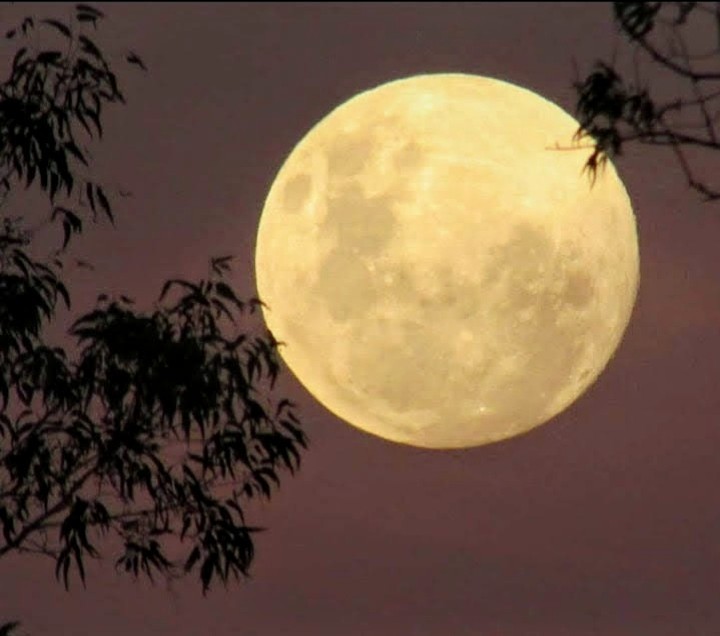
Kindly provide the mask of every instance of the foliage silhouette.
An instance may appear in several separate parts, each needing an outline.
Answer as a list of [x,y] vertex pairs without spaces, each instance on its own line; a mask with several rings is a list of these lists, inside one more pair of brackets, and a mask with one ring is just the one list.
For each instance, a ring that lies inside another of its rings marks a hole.
[[[204,594],[214,582],[247,576],[254,554],[253,537],[260,529],[247,523],[243,507],[251,497],[271,497],[283,471],[295,472],[307,440],[290,400],[270,401],[278,373],[277,343],[268,332],[257,332],[249,322],[261,301],[241,301],[225,279],[230,269],[230,255],[212,259],[209,277],[198,283],[176,279],[166,282],[152,312],[137,311],[129,297],[101,295],[94,309],[76,319],[69,333],[76,339],[78,352],[73,355],[45,341],[42,330],[54,317],[59,301],[70,307],[70,296],[60,276],[72,239],[82,233],[87,216],[113,218],[112,195],[88,175],[92,155],[82,142],[101,138],[104,106],[125,102],[116,75],[87,30],[96,31],[104,13],[90,6],[77,4],[74,23],[26,18],[5,37],[23,40],[13,60],[9,79],[0,85],[0,208],[11,192],[38,186],[50,202],[50,212],[44,224],[63,223],[63,245],[45,263],[30,254],[35,228],[29,231],[23,218],[3,214],[0,235],[0,558],[13,553],[38,553],[54,559],[56,576],[68,588],[74,571],[84,584],[86,559],[101,557],[100,540],[116,552],[116,568],[134,575],[175,577],[197,572]],[[32,49],[33,36],[42,27],[60,41],[58,48]],[[145,63],[130,51],[124,60],[145,71]],[[13,634],[17,623],[3,624],[0,634]]]
[[[615,62],[597,61],[593,70],[582,80],[576,79],[574,85],[577,95],[576,109],[580,124],[576,139],[591,138],[594,148],[586,166],[593,178],[609,157],[620,156],[626,144],[633,143],[667,147],[674,155],[689,186],[707,200],[720,199],[720,184],[697,176],[697,161],[702,153],[720,150],[720,140],[717,129],[720,93],[720,6],[716,3],[686,2],[613,2],[614,20],[622,37],[631,47],[633,63],[632,79],[628,80],[616,69]],[[642,72],[647,72],[648,65],[659,74],[653,80],[659,83],[671,82],[677,96],[668,99],[653,97]],[[712,45],[708,50],[698,51],[698,42],[703,43],[702,27],[712,25]]]

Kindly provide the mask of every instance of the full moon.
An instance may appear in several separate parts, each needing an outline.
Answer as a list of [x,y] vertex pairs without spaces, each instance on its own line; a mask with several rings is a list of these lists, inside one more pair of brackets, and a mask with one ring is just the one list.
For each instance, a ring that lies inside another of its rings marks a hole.
[[432,74],[399,79],[351,97],[314,126],[289,154],[272,184],[261,216],[256,247],[257,286],[267,326],[281,344],[279,353],[305,388],[331,412],[355,427],[388,440],[428,448],[456,448],[480,445],[516,436],[550,420],[574,402],[595,381],[617,349],[630,318],[639,283],[639,254],[635,219],[626,190],[609,161],[593,183],[582,171],[591,149],[572,146],[579,123],[559,107],[529,90],[496,79],[464,74]]

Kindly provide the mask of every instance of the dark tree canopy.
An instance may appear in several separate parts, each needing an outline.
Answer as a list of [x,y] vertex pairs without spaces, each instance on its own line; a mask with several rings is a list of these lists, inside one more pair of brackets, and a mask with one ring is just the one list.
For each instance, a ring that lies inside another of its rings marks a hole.
[[[87,5],[76,5],[73,22],[28,17],[5,35],[18,43],[8,79],[0,84],[0,442],[0,559],[11,553],[37,553],[54,559],[56,576],[68,587],[76,574],[84,582],[86,559],[110,555],[119,569],[137,575],[174,577],[196,572],[205,593],[216,579],[224,583],[247,574],[253,558],[253,535],[259,530],[245,519],[244,508],[251,497],[270,497],[283,471],[295,472],[307,440],[291,402],[272,398],[278,371],[277,344],[258,319],[259,299],[240,300],[227,280],[231,256],[213,258],[206,281],[171,280],[164,284],[153,311],[139,311],[129,297],[101,295],[92,311],[78,317],[70,330],[67,349],[48,343],[43,332],[61,302],[70,307],[70,295],[62,280],[62,269],[70,248],[88,220],[113,219],[113,195],[90,176],[90,144],[102,138],[104,109],[125,102],[116,74],[95,40],[104,13]],[[31,254],[34,235],[24,215],[12,217],[4,210],[8,193],[22,193],[29,188],[39,189],[48,201],[47,223],[62,223],[64,244],[45,262]],[[145,70],[143,60],[129,51],[125,61]],[[10,633],[13,625],[6,622],[0,633]]]
[[674,156],[689,186],[707,200],[720,199],[720,181],[715,174],[701,176],[701,164],[707,153],[720,150],[720,134],[717,129],[720,111],[720,4],[713,2],[613,2],[613,16],[621,37],[630,49],[629,71],[621,72],[615,59],[611,62],[598,61],[590,74],[574,83],[577,93],[577,113],[581,125],[577,138],[592,138],[594,149],[587,166],[592,174],[610,157],[619,156],[626,145],[635,143],[666,147]]

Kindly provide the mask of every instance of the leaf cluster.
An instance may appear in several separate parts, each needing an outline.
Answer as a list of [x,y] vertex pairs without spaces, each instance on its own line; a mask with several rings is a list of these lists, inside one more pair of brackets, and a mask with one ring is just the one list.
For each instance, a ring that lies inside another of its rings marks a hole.
[[593,153],[588,160],[587,167],[593,175],[608,158],[621,154],[623,144],[631,136],[652,135],[659,125],[655,104],[650,97],[647,90],[625,85],[624,81],[614,69],[603,62],[597,62],[595,69],[582,82],[575,85],[578,92],[577,108],[581,126],[575,136],[576,141],[588,136],[593,139],[594,145]]
[[[148,315],[133,310],[130,298],[111,299],[103,295],[94,310],[80,317],[70,330],[82,346],[77,362],[70,362],[62,349],[38,345],[32,340],[18,350],[3,380],[4,406],[14,400],[25,408],[14,418],[5,409],[0,416],[0,527],[6,545],[0,544],[0,555],[14,548],[30,547],[56,558],[56,572],[67,586],[72,565],[84,580],[84,558],[100,556],[91,536],[112,532],[122,540],[124,549],[116,564],[132,574],[191,572],[198,565],[204,591],[214,579],[247,574],[253,555],[252,535],[258,529],[245,524],[242,501],[257,496],[270,497],[282,470],[296,471],[307,440],[291,403],[284,399],[272,411],[263,397],[263,384],[272,389],[278,373],[277,344],[270,335],[254,335],[229,328],[258,304],[242,302],[221,277],[195,283],[174,279],[164,285],[156,310]],[[189,546],[183,563],[166,556],[167,548],[180,549]],[[27,543],[37,533],[41,543]]]
[[[102,119],[107,105],[126,103],[116,75],[88,29],[91,24],[94,29],[105,14],[89,5],[77,4],[74,22],[70,23],[55,19],[24,18],[20,26],[7,31],[6,38],[23,40],[13,59],[9,78],[0,85],[0,187],[4,196],[18,183],[28,188],[37,184],[48,196],[52,205],[51,220],[62,219],[65,248],[73,234],[78,234],[82,231],[81,209],[90,209],[94,220],[100,212],[113,221],[111,203],[103,187],[89,179],[87,172],[92,157],[86,143],[103,135]],[[33,46],[33,37],[39,29],[56,36],[55,48]],[[145,65],[137,55],[131,52],[126,55],[127,61],[144,69]]]

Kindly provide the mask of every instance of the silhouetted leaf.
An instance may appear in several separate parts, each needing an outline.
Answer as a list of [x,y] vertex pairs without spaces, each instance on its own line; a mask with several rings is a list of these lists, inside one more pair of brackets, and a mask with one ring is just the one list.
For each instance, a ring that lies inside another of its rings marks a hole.
[[184,566],[185,571],[188,572],[192,570],[192,569],[199,559],[201,555],[199,547],[195,546],[189,554]]
[[126,60],[130,63],[139,66],[142,70],[147,71],[147,69],[144,63],[139,56],[132,52],[131,52],[126,56]]
[[82,50],[88,53],[95,58],[104,63],[105,61],[100,51],[92,40],[86,36],[81,35],[77,38],[80,43]]
[[57,20],[53,19],[45,19],[41,22],[52,26],[61,33],[67,37],[71,37],[71,32],[69,28],[63,23]]
[[94,110],[86,106],[83,111],[84,115],[92,121],[98,134],[98,136],[102,138],[103,134],[103,130],[101,121],[97,110]]
[[12,65],[15,70],[19,65],[22,59],[26,53],[27,52],[27,48],[25,47],[21,47],[16,53],[13,59]]
[[94,193],[94,187],[92,183],[88,182],[86,185],[86,194],[91,208],[95,213],[96,207]]
[[90,5],[84,4],[76,4],[75,7],[77,12],[81,12],[89,14],[94,16],[98,18],[101,17],[105,17],[104,13],[98,9]]
[[68,151],[86,166],[88,165],[87,161],[84,155],[73,141],[67,141],[64,148]]
[[56,285],[57,292],[61,295],[65,304],[68,309],[70,309],[71,305],[69,294],[67,289],[64,284],[58,281]]
[[73,211],[61,206],[58,206],[53,209],[51,219],[54,219],[58,215],[63,215],[63,222],[62,220],[64,237],[63,244],[63,249],[66,248],[73,233],[81,233],[82,229],[82,221]]
[[95,190],[97,198],[110,221],[114,224],[114,218],[112,213],[110,204],[103,190],[100,186],[96,186]]
[[226,299],[231,301],[241,310],[243,309],[245,304],[239,299],[229,285],[223,282],[218,282],[215,287],[218,295]]
[[78,121],[79,121],[90,137],[92,137],[93,133],[83,113],[83,110],[76,110],[74,114]]
[[216,559],[215,555],[211,554],[204,561],[201,567],[200,575],[202,584],[203,593],[207,592],[210,586],[211,581],[216,568]]

